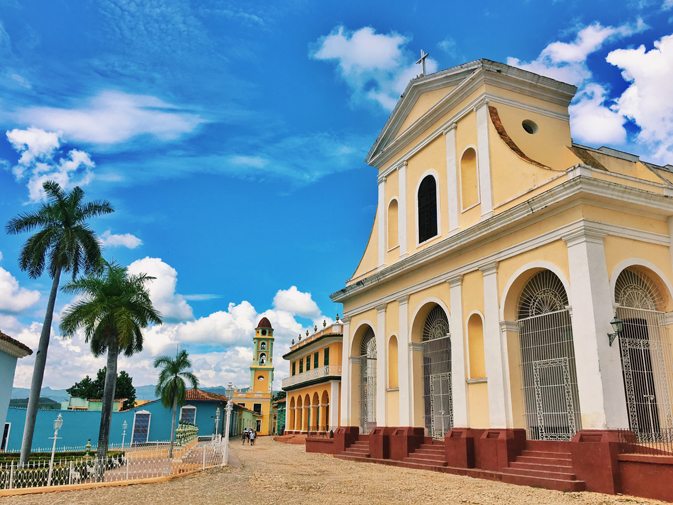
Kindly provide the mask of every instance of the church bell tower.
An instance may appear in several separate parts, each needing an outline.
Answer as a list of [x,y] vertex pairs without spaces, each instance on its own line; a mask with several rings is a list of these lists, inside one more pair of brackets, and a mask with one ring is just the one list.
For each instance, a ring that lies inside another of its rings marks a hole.
[[268,319],[264,317],[258,323],[253,340],[253,363],[250,368],[251,374],[251,379],[250,383],[252,392],[271,393],[274,375],[273,358],[273,344],[274,340],[273,333],[273,329]]

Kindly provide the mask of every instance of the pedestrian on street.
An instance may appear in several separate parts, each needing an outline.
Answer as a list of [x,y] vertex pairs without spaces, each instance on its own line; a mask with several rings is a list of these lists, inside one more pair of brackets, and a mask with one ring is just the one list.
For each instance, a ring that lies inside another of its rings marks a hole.
[[250,433],[251,445],[254,445],[255,441],[257,435],[255,431],[253,431]]

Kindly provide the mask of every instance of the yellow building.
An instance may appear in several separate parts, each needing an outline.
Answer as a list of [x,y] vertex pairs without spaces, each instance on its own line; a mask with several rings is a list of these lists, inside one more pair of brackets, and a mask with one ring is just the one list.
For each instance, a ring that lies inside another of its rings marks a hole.
[[343,325],[339,322],[337,316],[337,322],[328,326],[324,323],[323,329],[307,336],[303,341],[301,334],[296,344],[293,339],[290,351],[282,357],[290,363],[290,376],[282,381],[282,388],[286,393],[286,416],[285,433],[306,433],[311,432],[326,433],[339,427],[340,413],[340,385],[342,366],[342,354]]
[[264,316],[258,324],[253,341],[253,362],[250,368],[250,386],[246,392],[234,391],[232,397],[235,403],[262,415],[256,422],[255,431],[262,435],[267,435],[272,433],[271,411],[272,387],[274,375],[273,356],[273,348],[274,342],[273,329],[268,319]]
[[425,436],[440,440],[453,428],[470,429],[475,437],[490,429],[488,438],[524,433],[527,440],[569,441],[581,430],[631,429],[641,441],[673,433],[673,372],[669,331],[673,325],[673,274],[671,243],[673,232],[673,166],[658,166],[612,148],[579,146],[571,138],[568,109],[576,87],[493,61],[480,60],[411,80],[365,160],[378,171],[378,206],[367,248],[346,287],[331,296],[344,305],[340,424],[362,435],[378,427],[421,428]]

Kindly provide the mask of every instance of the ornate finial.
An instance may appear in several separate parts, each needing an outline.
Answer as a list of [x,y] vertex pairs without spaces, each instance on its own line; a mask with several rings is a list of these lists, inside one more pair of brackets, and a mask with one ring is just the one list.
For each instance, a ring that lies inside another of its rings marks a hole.
[[326,320],[323,320],[323,327],[326,327],[327,323],[326,324]]
[[296,344],[295,343],[295,341],[293,338],[292,340],[292,345]]
[[318,329],[317,325],[314,325],[314,331],[318,332],[317,331]]
[[301,341],[302,335],[300,334],[299,333],[298,340]]
[[309,330],[306,330],[306,335],[308,338],[309,334]]
[[338,324],[339,320],[339,315],[337,312],[336,317],[336,321]]

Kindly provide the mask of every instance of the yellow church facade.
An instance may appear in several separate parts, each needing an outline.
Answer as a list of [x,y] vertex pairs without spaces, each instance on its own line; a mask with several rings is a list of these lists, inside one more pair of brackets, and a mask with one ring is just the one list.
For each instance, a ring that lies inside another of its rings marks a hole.
[[319,330],[316,325],[314,334],[307,333],[305,340],[299,334],[297,342],[293,340],[289,352],[282,357],[289,362],[290,374],[282,383],[282,387],[286,394],[286,417],[285,434],[325,434],[338,428],[340,416],[340,402],[341,390],[343,325],[339,322],[337,316],[337,322],[328,326],[325,322],[323,329]]
[[582,430],[632,430],[641,441],[673,434],[673,366],[669,333],[673,323],[673,166],[657,166],[625,152],[577,145],[571,138],[568,109],[576,87],[493,61],[480,60],[411,80],[365,160],[378,170],[378,208],[367,247],[347,286],[330,297],[344,306],[340,424],[363,436],[396,426],[421,430],[424,437],[441,440],[453,429],[474,430],[475,438],[492,429],[494,438],[517,432],[534,441],[570,441]]
[[247,391],[233,391],[232,398],[235,404],[240,405],[262,416],[256,420],[257,425],[253,427],[259,435],[271,435],[273,426],[271,407],[273,393],[272,389],[274,377],[273,354],[274,339],[273,334],[273,329],[269,320],[264,316],[258,324],[253,341],[253,362],[250,368],[250,386]]

